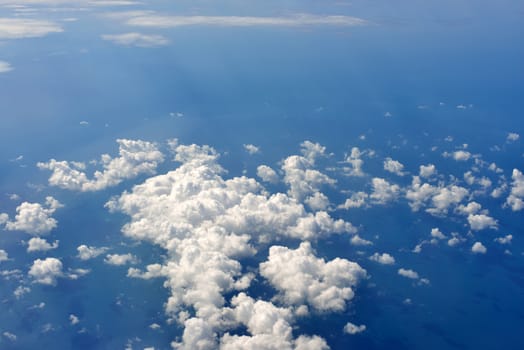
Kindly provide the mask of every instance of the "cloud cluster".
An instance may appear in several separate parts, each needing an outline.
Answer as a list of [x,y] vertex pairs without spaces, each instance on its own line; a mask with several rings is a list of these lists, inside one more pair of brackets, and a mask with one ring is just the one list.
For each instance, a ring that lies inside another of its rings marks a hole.
[[377,252],[368,258],[372,261],[374,261],[384,265],[391,265],[395,264],[395,260],[394,257],[387,253],[384,253],[380,254]]
[[41,235],[49,233],[52,230],[57,227],[57,220],[51,217],[51,216],[57,209],[62,207],[62,204],[52,197],[48,196],[44,205],[37,203],[22,202],[16,209],[17,213],[13,221],[9,220],[8,214],[0,214],[0,225],[4,224],[6,230],[13,231],[23,231],[30,234],[37,235]]
[[112,42],[118,45],[127,46],[146,47],[155,47],[164,46],[170,43],[168,39],[160,35],[150,35],[134,32],[118,34],[105,34],[101,36],[102,39],[108,41]]
[[386,158],[383,165],[385,170],[394,174],[401,176],[405,175],[404,171],[404,165],[398,161],[388,157],[389,158]]
[[510,194],[507,199],[506,202],[507,205],[510,206],[513,211],[518,211],[524,209],[524,176],[522,172],[517,169],[513,169],[512,176],[512,185]]
[[413,176],[412,184],[411,185],[406,192],[406,197],[412,210],[416,212],[427,205],[426,212],[436,216],[442,216],[448,213],[449,209],[459,204],[468,196],[469,192],[466,188],[454,184],[448,185],[439,184],[435,186],[428,183],[423,183],[419,176]]
[[4,61],[0,61],[0,73],[5,73],[10,71],[14,69],[13,68],[10,63]]
[[92,179],[89,179],[84,171],[85,167],[83,163],[63,161],[59,161],[52,159],[47,162],[40,162],[36,165],[41,169],[50,170],[52,173],[49,179],[49,185],[71,190],[82,191],[98,191],[118,184],[127,179],[133,178],[141,174],[153,174],[159,163],[163,162],[164,157],[155,144],[150,142],[139,140],[118,139],[119,149],[119,157],[113,158],[109,155],[105,154],[101,156],[100,162],[103,167],[103,171],[96,170]]
[[59,244],[59,242],[57,239],[54,243],[50,243],[43,239],[38,237],[34,237],[30,239],[28,243],[27,252],[49,251],[50,250],[58,248]]
[[[302,144],[302,155],[295,155],[285,159],[282,166],[290,192],[269,194],[255,179],[244,177],[223,178],[224,170],[218,163],[219,154],[210,146],[184,145],[171,142],[174,158],[180,165],[174,170],[151,178],[107,202],[108,209],[127,214],[131,219],[122,229],[124,234],[134,239],[151,241],[167,250],[167,260],[161,264],[152,264],[143,272],[135,268],[128,269],[128,277],[145,278],[163,277],[171,294],[165,305],[167,314],[184,325],[184,335],[173,345],[180,349],[215,349],[219,343],[222,348],[239,349],[260,348],[261,344],[278,344],[285,348],[327,347],[324,340],[317,337],[292,337],[291,326],[293,321],[291,308],[278,308],[268,301],[255,301],[246,294],[240,293],[226,304],[226,296],[248,289],[256,273],[243,270],[242,260],[256,254],[260,245],[283,239],[290,239],[314,241],[327,235],[356,232],[355,228],[348,222],[333,218],[324,210],[309,211],[302,202],[315,197],[320,185],[333,182],[313,167],[317,158],[325,156],[324,148],[317,144],[306,142]],[[278,246],[270,248],[270,259],[260,265],[260,273],[279,289],[281,298],[294,305],[306,303],[319,310],[341,310],[353,296],[353,287],[366,272],[356,264],[340,258],[327,262],[314,256],[310,243],[302,243],[298,249],[292,250]],[[310,281],[309,285],[288,286],[279,270],[299,269],[301,260],[310,264],[295,271]],[[251,335],[237,336],[226,332],[244,324]],[[287,269],[275,268],[276,261],[283,260],[286,255],[292,259],[285,261]]]
[[22,18],[0,18],[0,40],[9,39],[17,39],[42,37],[52,33],[58,33],[63,32],[63,29],[57,24],[53,22],[45,20]]

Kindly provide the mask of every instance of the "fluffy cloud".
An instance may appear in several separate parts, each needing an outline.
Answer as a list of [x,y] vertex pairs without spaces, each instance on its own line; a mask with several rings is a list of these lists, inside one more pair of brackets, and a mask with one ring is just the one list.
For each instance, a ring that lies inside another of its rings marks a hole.
[[104,260],[104,262],[110,265],[120,266],[128,264],[133,264],[137,262],[138,260],[135,256],[129,253],[125,254],[108,254]]
[[57,279],[64,276],[62,263],[59,259],[53,258],[47,258],[43,260],[38,259],[34,261],[29,271],[29,275],[34,281],[36,283],[48,285],[56,285]]
[[446,157],[452,157],[454,160],[459,161],[466,161],[470,159],[471,157],[472,156],[470,152],[462,150],[458,150],[451,153],[451,154],[446,152],[443,154],[445,158]]
[[472,247],[471,250],[473,253],[478,254],[484,254],[487,252],[487,248],[480,242],[475,242]]
[[393,159],[388,157],[389,158],[386,158],[383,165],[385,170],[389,172],[393,173],[399,176],[401,176],[405,175],[404,171],[404,165],[398,161],[394,160]]
[[517,133],[512,132],[508,133],[507,138],[506,137],[507,142],[513,142],[517,141],[520,137],[521,136]]
[[400,192],[400,187],[395,184],[391,184],[384,179],[380,178],[372,178],[372,192],[369,197],[374,203],[379,204],[386,204],[396,199]]
[[438,239],[443,240],[441,239],[446,239],[446,236],[437,228],[432,228],[430,233],[432,237]]
[[5,73],[10,71],[14,69],[13,68],[9,63],[4,61],[0,61],[0,73]]
[[351,166],[349,167],[345,167],[344,170],[345,174],[351,176],[358,176],[360,177],[365,175],[362,169],[363,164],[363,160],[361,158],[363,154],[358,147],[352,147],[350,154],[347,155],[345,161],[347,163]]
[[274,246],[270,248],[268,261],[260,264],[260,274],[268,279],[273,286],[282,293],[280,297],[285,303],[292,305],[300,305],[307,303],[319,311],[339,311],[344,310],[346,302],[352,299],[354,295],[352,288],[356,285],[358,281],[366,276],[366,272],[357,264],[344,259],[337,258],[328,262],[315,256],[309,243],[303,242],[295,251],[282,246]]
[[365,206],[368,198],[370,198],[368,194],[360,191],[352,194],[351,197],[347,198],[345,202],[337,207],[340,209],[342,209],[359,208]]
[[419,170],[419,176],[424,178],[428,178],[435,174],[436,173],[436,169],[435,165],[431,164],[427,164],[429,165],[420,165]]
[[59,161],[52,159],[48,162],[40,162],[36,165],[40,168],[52,171],[49,181],[50,185],[70,190],[85,191],[96,191],[117,185],[123,181],[137,176],[141,174],[153,174],[159,163],[163,162],[164,158],[163,154],[159,151],[154,143],[140,140],[136,140],[118,139],[119,149],[119,157],[113,158],[106,154],[102,155],[100,161],[103,167],[103,171],[95,171],[93,178],[89,179],[84,171],[84,165],[80,163],[63,161]]
[[95,258],[100,255],[105,253],[109,248],[105,247],[93,247],[85,245],[81,245],[77,247],[78,254],[77,257],[82,260],[88,260],[94,258]]
[[344,327],[344,332],[352,335],[364,332],[366,330],[366,326],[364,325],[360,325],[358,326],[350,322],[348,322]]
[[441,184],[434,186],[428,183],[422,183],[422,182],[419,176],[413,176],[411,187],[406,191],[406,199],[408,199],[410,207],[414,211],[419,211],[422,207],[427,206],[426,212],[436,216],[442,216],[446,214],[450,208],[458,205],[469,193],[467,189],[456,185],[449,185],[445,186]]
[[256,146],[252,144],[244,144],[243,146],[246,152],[247,152],[252,155],[255,154],[259,153],[260,151],[259,147]]
[[513,211],[518,211],[524,209],[524,176],[521,171],[517,169],[513,169],[512,176],[512,185],[510,194],[506,200],[506,204],[510,206]]
[[346,16],[321,16],[317,15],[303,14],[287,17],[253,17],[231,16],[163,16],[154,14],[145,14],[128,19],[126,23],[133,26],[161,28],[172,28],[184,26],[208,26],[231,27],[250,27],[254,26],[261,27],[290,27],[313,26],[358,26],[366,24],[367,22],[358,18]]
[[277,174],[273,169],[266,165],[261,165],[257,167],[257,176],[259,177],[265,182],[273,183],[273,184],[278,182],[279,178]]
[[511,244],[513,237],[510,233],[509,235],[503,236],[505,237],[501,237],[495,238],[495,240],[494,241],[500,244]]
[[411,279],[419,279],[419,277],[418,273],[413,270],[409,269],[400,268],[398,271],[398,274],[404,277]]
[[104,40],[110,41],[118,45],[126,46],[145,47],[155,47],[164,46],[169,44],[169,40],[161,35],[148,35],[140,33],[134,32],[118,34],[105,34],[100,37]]
[[51,244],[44,239],[38,237],[34,237],[30,239],[28,243],[27,252],[47,251],[58,248],[59,244],[58,240]]
[[17,214],[14,221],[9,221],[7,214],[3,214],[3,216],[0,220],[0,224],[5,224],[5,229],[11,231],[23,231],[35,235],[47,234],[52,230],[57,227],[57,220],[51,217],[51,216],[57,209],[62,207],[62,204],[52,197],[48,196],[44,205],[37,203],[22,202],[16,209]]
[[380,254],[377,252],[368,258],[371,260],[379,263],[385,265],[390,265],[395,264],[395,260],[394,257],[387,253]]
[[0,250],[0,262],[9,260],[8,255],[8,254],[5,250],[1,249]]
[[13,39],[32,38],[45,36],[51,33],[58,33],[64,30],[57,24],[53,22],[45,20],[41,20],[25,18],[0,18],[0,40],[9,39]]
[[[284,348],[320,346],[326,342],[317,337],[299,337],[294,339],[291,332],[292,312],[287,309],[280,309],[268,302],[255,301],[243,294],[228,301],[225,296],[247,288],[255,276],[253,272],[244,271],[241,262],[244,258],[253,256],[261,243],[265,245],[281,238],[314,241],[327,235],[356,232],[355,228],[348,222],[332,218],[326,211],[308,211],[300,199],[315,198],[316,188],[330,179],[314,169],[316,158],[325,156],[323,146],[306,142],[302,144],[302,154],[285,158],[283,167],[290,189],[288,193],[269,194],[255,179],[244,177],[223,178],[224,170],[218,163],[219,154],[210,146],[182,145],[173,142],[171,146],[179,166],[165,174],[152,177],[107,203],[108,209],[126,214],[132,219],[122,229],[124,234],[135,239],[149,241],[167,250],[167,259],[161,264],[150,264],[145,272],[132,268],[128,270],[128,277],[145,278],[164,277],[171,294],[165,305],[167,314],[185,326],[181,341],[173,344],[177,349],[214,349],[218,346],[234,349],[260,348],[260,344],[278,344]],[[292,299],[286,285],[282,285],[280,297],[291,302],[309,303],[318,309],[331,310],[342,308],[353,295],[352,287],[357,277],[358,265],[342,259],[325,262],[312,254],[306,243],[298,249],[287,253],[296,259],[287,263],[292,270],[294,261],[308,260],[314,270],[300,271],[318,286],[318,290],[311,290],[300,299]],[[268,278],[277,283],[279,277],[272,272],[272,261],[285,252],[274,248],[274,256],[261,266]],[[239,323],[246,326],[250,334],[245,336],[229,335],[226,330],[235,329]],[[266,329],[264,317],[278,316]],[[217,334],[225,334],[220,340]]]
[[482,230],[487,228],[496,229],[498,228],[498,224],[496,220],[491,217],[484,214],[470,214],[467,218],[469,224],[472,230],[477,231]]

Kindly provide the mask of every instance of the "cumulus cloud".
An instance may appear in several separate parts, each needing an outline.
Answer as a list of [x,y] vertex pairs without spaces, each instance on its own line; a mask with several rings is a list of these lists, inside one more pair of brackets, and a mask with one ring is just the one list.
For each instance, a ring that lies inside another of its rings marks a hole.
[[50,257],[43,260],[39,259],[35,260],[32,265],[30,269],[28,274],[34,281],[36,283],[47,285],[56,285],[57,278],[64,276],[62,263],[59,259]]
[[0,262],[9,260],[8,255],[8,254],[5,250],[1,249],[0,250]]
[[17,340],[17,336],[13,333],[6,331],[5,330],[2,334],[5,338],[12,342],[15,342]]
[[519,133],[509,132],[506,138],[507,142],[513,142],[517,141],[520,137]]
[[389,158],[386,158],[383,164],[385,170],[389,172],[393,173],[399,176],[401,176],[405,175],[404,171],[404,165],[398,161],[388,157]]
[[82,260],[87,260],[95,258],[105,253],[109,248],[105,247],[94,247],[85,245],[81,245],[77,247],[78,254],[77,257]]
[[279,179],[279,177],[275,171],[270,167],[266,165],[261,165],[257,167],[257,176],[261,178],[263,182],[274,183],[272,184],[278,183]]
[[260,151],[259,147],[256,146],[252,144],[244,144],[243,146],[245,151],[251,155],[259,153]]
[[108,254],[104,260],[105,263],[111,265],[120,266],[130,264],[135,264],[138,260],[135,256],[129,253],[125,254]]
[[413,211],[417,211],[426,206],[426,212],[430,213],[431,215],[440,216],[447,214],[449,209],[460,204],[469,193],[467,189],[453,184],[445,186],[441,184],[434,186],[428,183],[422,183],[422,182],[419,176],[413,176],[411,187],[407,189],[406,194],[410,206]]
[[366,276],[366,272],[357,264],[344,259],[337,258],[328,262],[316,257],[309,243],[304,241],[295,251],[282,246],[274,246],[270,248],[268,260],[260,265],[260,272],[263,277],[267,278],[274,287],[281,292],[280,298],[287,304],[294,305],[300,305],[307,303],[319,311],[341,311],[345,309],[346,302],[352,299],[354,295],[352,288],[357,284],[359,280]]
[[[145,272],[134,268],[128,269],[128,276],[145,279],[159,277],[166,278],[165,286],[172,292],[165,305],[166,314],[184,325],[184,333],[181,340],[172,345],[179,349],[216,349],[219,343],[223,348],[238,349],[260,348],[260,344],[276,341],[283,348],[319,346],[326,343],[318,337],[292,337],[291,326],[293,312],[264,301],[255,301],[243,293],[227,301],[226,296],[249,287],[255,273],[242,270],[241,259],[254,256],[261,243],[265,245],[283,238],[314,241],[327,235],[347,233],[353,234],[357,231],[349,222],[331,217],[326,211],[313,209],[311,201],[308,209],[301,200],[315,199],[316,186],[325,183],[327,178],[313,168],[317,158],[326,156],[323,147],[317,144],[304,142],[302,146],[302,154],[286,158],[283,163],[287,178],[285,182],[290,188],[288,193],[270,193],[254,179],[243,176],[225,179],[226,172],[218,163],[219,154],[209,146],[171,144],[175,159],[179,164],[177,168],[165,174],[154,176],[108,202],[107,207],[112,211],[122,212],[130,217],[130,221],[121,229],[126,236],[139,240],[145,240],[160,246],[167,251],[166,262],[148,265]],[[306,243],[298,249],[286,253],[298,260],[306,259],[314,269],[300,271],[322,288],[305,293],[301,302],[320,309],[332,310],[342,307],[353,295],[353,277],[358,265],[342,259],[326,262],[314,256]],[[266,275],[277,284],[278,278],[272,271],[273,261],[286,252],[274,248],[274,256],[263,264]],[[247,327],[249,335],[241,336],[228,334],[227,330],[236,329],[239,323]],[[279,298],[299,303],[290,296],[286,285],[280,285]],[[271,319],[273,314],[280,315],[278,319]],[[266,315],[271,322],[264,321]],[[225,334],[220,340],[218,334]]]
[[57,220],[51,217],[51,216],[57,209],[62,207],[63,205],[51,196],[48,196],[44,205],[37,203],[22,202],[16,209],[17,214],[14,221],[10,221],[7,214],[0,214],[0,224],[4,224],[6,230],[13,231],[23,231],[30,234],[37,235],[47,234],[52,230],[57,227]]
[[41,37],[45,36],[49,34],[63,32],[63,29],[57,24],[51,21],[25,18],[0,18],[0,40],[11,39],[17,39]]
[[174,28],[184,26],[207,26],[230,27],[292,27],[315,26],[359,26],[367,24],[365,20],[358,18],[346,16],[326,16],[303,14],[287,17],[258,17],[236,16],[165,16],[153,14],[144,14],[135,17],[129,18],[126,23],[133,26],[161,28]]
[[34,237],[30,239],[28,243],[27,252],[47,251],[58,248],[59,244],[59,241],[57,240],[53,243],[52,244],[48,242],[44,239],[38,237]]
[[390,184],[387,180],[380,178],[372,178],[372,192],[369,197],[374,203],[379,204],[387,204],[387,203],[395,200],[398,196],[400,192],[400,187],[395,184]]
[[100,37],[104,40],[110,41],[118,45],[126,46],[145,47],[143,48],[164,46],[169,44],[169,40],[161,35],[149,35],[136,32],[129,32],[131,33],[115,34],[105,34]]
[[70,323],[71,325],[75,325],[79,323],[80,322],[78,317],[76,315],[72,314],[70,314],[69,317]]
[[364,325],[356,325],[350,322],[348,322],[344,327],[344,329],[343,329],[345,333],[353,335],[364,332],[366,330],[366,326]]
[[339,205],[338,208],[341,209],[359,208],[365,206],[366,206],[367,200],[370,196],[366,193],[361,191],[354,193],[348,198],[346,200],[343,204]]
[[41,169],[50,170],[52,173],[49,179],[50,185],[70,190],[85,191],[98,191],[118,184],[127,179],[133,178],[141,174],[153,174],[159,163],[163,162],[164,157],[155,144],[150,142],[139,140],[118,139],[119,149],[119,157],[113,158],[109,155],[105,154],[101,156],[100,162],[103,167],[103,171],[95,171],[93,178],[89,179],[83,170],[83,164],[74,162],[63,161],[59,161],[52,159],[48,162],[40,162],[36,165]]
[[475,242],[472,247],[471,250],[473,253],[478,254],[484,254],[487,252],[487,248],[480,242]]
[[398,271],[398,274],[404,277],[411,279],[419,279],[419,277],[418,273],[413,270],[409,269],[400,268]]
[[491,217],[484,214],[470,214],[467,218],[469,224],[471,229],[475,231],[477,231],[489,228],[493,229],[497,229],[498,228],[498,224],[496,220]]
[[511,244],[513,237],[511,234],[509,234],[503,237],[496,237],[494,241],[500,244]]
[[440,230],[439,228],[432,228],[430,233],[432,237],[438,239],[442,240],[447,238]]
[[435,165],[431,164],[427,164],[429,165],[420,165],[419,170],[419,176],[425,178],[429,178],[436,173],[436,169]]
[[4,61],[0,61],[0,73],[5,73],[10,71],[14,69],[13,68],[10,63]]
[[368,258],[371,260],[379,263],[385,265],[390,265],[395,264],[395,260],[394,257],[387,253],[384,253],[380,254],[377,252]]
[[373,245],[373,242],[370,241],[362,238],[357,234],[351,238],[350,243],[355,246],[364,246]]
[[513,169],[512,176],[512,185],[510,193],[505,203],[510,206],[513,211],[518,211],[524,209],[524,176],[521,171],[517,169]]
[[363,154],[358,147],[353,147],[348,155],[346,155],[345,162],[351,166],[343,168],[346,175],[360,177],[365,175],[362,169],[363,163],[364,163],[362,159]]

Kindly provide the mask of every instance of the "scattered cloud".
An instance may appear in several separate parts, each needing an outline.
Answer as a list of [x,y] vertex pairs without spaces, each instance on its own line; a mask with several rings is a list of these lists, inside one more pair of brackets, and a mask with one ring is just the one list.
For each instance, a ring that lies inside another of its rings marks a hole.
[[70,314],[69,317],[70,323],[71,325],[75,325],[79,323],[80,322],[78,317],[76,315],[72,314]]
[[386,204],[389,202],[393,201],[397,198],[400,193],[400,187],[395,184],[390,184],[387,180],[380,178],[372,178],[372,188],[373,190],[369,197],[375,204]]
[[484,254],[487,252],[487,248],[480,242],[475,242],[472,247],[471,250],[473,253],[478,254]]
[[59,244],[59,241],[57,240],[53,243],[52,244],[48,242],[44,239],[38,237],[34,237],[30,239],[28,243],[27,252],[49,251],[50,250],[58,248]]
[[52,173],[49,179],[49,185],[71,190],[82,191],[98,191],[118,184],[127,179],[133,178],[141,174],[153,174],[159,163],[163,162],[164,157],[155,144],[150,142],[139,140],[118,139],[119,149],[119,157],[113,158],[109,155],[105,154],[101,156],[100,162],[103,167],[103,171],[95,171],[93,178],[89,179],[83,169],[76,162],[60,161],[52,159],[48,162],[40,162],[36,165],[41,169],[50,170]]
[[384,169],[389,172],[393,173],[399,176],[404,176],[405,174],[404,169],[404,165],[398,161],[388,157],[388,158],[385,159],[384,164]]
[[118,45],[127,46],[131,46],[147,48],[164,46],[169,44],[169,40],[161,35],[149,35],[136,32],[129,32],[131,33],[115,34],[105,34],[100,37],[104,40],[110,41]]
[[371,260],[379,263],[385,265],[391,265],[395,264],[395,260],[394,257],[387,253],[384,253],[380,254],[377,252],[368,258]]
[[506,245],[511,244],[513,238],[514,237],[510,234],[507,235],[503,237],[501,237],[495,238],[495,240],[494,241],[500,244]]
[[353,335],[364,332],[366,330],[366,326],[364,325],[356,325],[350,322],[348,322],[344,327],[344,332],[348,334]]
[[261,165],[257,167],[257,176],[261,178],[264,182],[272,183],[274,184],[279,182],[279,177],[275,171],[270,167],[266,165]]
[[17,39],[42,37],[52,33],[58,33],[63,32],[63,29],[57,24],[51,21],[25,18],[4,18],[0,17],[0,40],[11,39]]
[[5,73],[13,70],[13,68],[10,63],[4,61],[0,61],[0,73]]
[[256,146],[252,144],[244,144],[243,146],[245,151],[252,155],[255,154],[259,153],[260,151],[259,147]]
[[518,140],[519,140],[520,136],[518,133],[511,132],[507,134],[506,141],[509,142],[514,142]]
[[512,176],[512,182],[510,194],[506,200],[506,204],[510,206],[513,211],[518,211],[524,209],[524,176],[521,171],[517,169],[513,169]]
[[496,229],[498,228],[498,224],[496,220],[491,217],[484,214],[470,214],[467,218],[469,224],[472,230],[477,231],[489,228],[492,229]]
[[110,265],[120,266],[130,264],[134,264],[138,261],[137,257],[129,253],[125,254],[108,254],[104,260],[104,262]]
[[32,265],[29,271],[29,276],[33,279],[35,283],[54,286],[57,282],[57,278],[64,276],[62,263],[59,259],[50,257],[43,260],[39,259],[35,260]]
[[9,260],[8,255],[8,254],[5,250],[1,249],[0,250],[0,262]]
[[51,217],[51,216],[57,209],[62,207],[62,204],[52,197],[48,196],[44,205],[37,203],[22,202],[16,209],[17,214],[14,221],[10,221],[7,214],[0,214],[0,224],[4,224],[6,230],[13,231],[23,231],[30,234],[37,235],[47,234],[52,230],[57,227],[57,220]]
[[85,245],[81,245],[77,247],[78,254],[77,257],[82,260],[89,260],[97,257],[100,255],[104,254],[110,248],[104,247],[94,247]]
[[409,269],[400,268],[398,271],[398,274],[404,277],[411,279],[419,279],[419,277],[418,273],[413,270]]
[[436,173],[436,169],[435,165],[431,164],[427,164],[429,165],[420,165],[419,170],[419,176],[425,178],[429,178]]

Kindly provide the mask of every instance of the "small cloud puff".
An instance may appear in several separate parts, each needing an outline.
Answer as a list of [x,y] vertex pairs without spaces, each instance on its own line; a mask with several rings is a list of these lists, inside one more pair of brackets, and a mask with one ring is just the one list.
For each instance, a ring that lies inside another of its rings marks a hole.
[[518,133],[510,132],[507,136],[506,138],[507,142],[514,142],[518,140],[519,140],[520,136]]
[[8,255],[8,254],[5,250],[1,249],[0,250],[0,262],[9,260]]
[[274,184],[279,182],[279,177],[275,171],[273,169],[266,165],[261,165],[257,167],[257,176],[261,178],[264,182],[272,183]]
[[34,237],[30,239],[28,243],[27,252],[47,251],[58,248],[59,244],[59,241],[57,240],[53,243],[52,244],[48,242],[44,239],[38,237]]
[[398,271],[398,274],[404,277],[411,279],[419,279],[419,277],[418,273],[413,270],[409,269],[400,268]]
[[255,154],[260,153],[260,148],[252,144],[244,144],[243,146],[245,151],[251,155]]
[[105,247],[99,247],[101,248],[84,245],[81,245],[77,247],[78,254],[77,257],[82,260],[87,260],[95,258],[100,255],[106,252],[109,248]]
[[385,265],[390,265],[395,264],[395,260],[394,257],[387,253],[380,254],[377,252],[368,258],[371,260],[379,263]]
[[13,70],[13,68],[10,63],[4,61],[0,61],[0,73],[5,73]]
[[55,286],[58,278],[64,276],[62,263],[59,259],[50,257],[43,260],[39,259],[35,260],[29,271],[29,275],[34,281],[36,283]]
[[128,254],[108,254],[104,260],[105,263],[111,265],[120,266],[128,264],[133,264],[137,263],[138,260],[136,256],[135,256],[130,253],[126,253]]
[[353,335],[364,332],[366,330],[366,326],[364,325],[356,325],[350,322],[348,322],[344,327],[344,332],[348,334]]
[[484,254],[487,252],[487,248],[480,242],[475,242],[472,247],[471,250],[473,253],[478,254]]
[[393,159],[388,157],[389,158],[386,158],[383,165],[385,170],[389,172],[393,173],[399,176],[403,176],[405,175],[404,171],[403,173],[404,165],[398,161],[394,160]]
[[127,46],[132,46],[146,48],[164,46],[169,44],[169,40],[161,35],[148,35],[140,33],[134,32],[118,34],[105,34],[101,36],[103,40],[110,41],[118,45]]
[[494,241],[500,244],[506,245],[511,244],[513,238],[514,237],[510,234],[507,235],[503,237],[501,237],[495,238],[495,240]]

